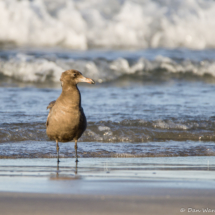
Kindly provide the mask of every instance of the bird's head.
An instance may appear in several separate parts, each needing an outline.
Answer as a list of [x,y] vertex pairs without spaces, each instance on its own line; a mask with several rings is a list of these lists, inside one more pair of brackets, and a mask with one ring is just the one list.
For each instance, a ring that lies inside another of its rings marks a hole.
[[78,70],[74,70],[70,69],[72,70],[68,70],[62,73],[60,80],[62,84],[62,86],[67,85],[76,85],[80,82],[86,82],[91,84],[95,84],[94,80],[93,80],[89,78],[84,77],[81,72],[77,71]]

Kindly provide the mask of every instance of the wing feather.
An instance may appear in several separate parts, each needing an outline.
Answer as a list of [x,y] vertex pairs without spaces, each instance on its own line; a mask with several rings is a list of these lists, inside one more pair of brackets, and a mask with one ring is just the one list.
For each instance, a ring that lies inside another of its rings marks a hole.
[[50,102],[48,106],[47,105],[47,109],[50,109],[51,111],[51,109],[54,105],[56,101],[55,99],[54,101]]
[[51,102],[50,102],[48,106],[47,105],[47,109],[50,109],[49,112],[46,123],[46,127],[48,127],[49,123],[49,119],[51,110],[53,106],[54,106],[56,101],[55,100]]

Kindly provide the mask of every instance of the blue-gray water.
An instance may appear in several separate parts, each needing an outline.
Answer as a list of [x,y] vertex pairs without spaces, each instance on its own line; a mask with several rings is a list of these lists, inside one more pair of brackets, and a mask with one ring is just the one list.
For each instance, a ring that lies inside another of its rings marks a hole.
[[[133,51],[102,50],[72,51],[63,48],[55,49],[49,48],[45,49],[33,48],[18,48],[14,49],[1,49],[0,55],[0,158],[7,158],[56,157],[55,143],[47,138],[45,130],[45,123],[48,112],[46,108],[50,101],[54,100],[61,94],[60,79],[61,72],[67,69],[78,69],[86,76],[93,79],[97,82],[95,86],[84,84],[79,85],[82,96],[82,103],[88,122],[88,128],[79,141],[79,156],[84,157],[143,157],[150,156],[154,157],[161,156],[206,156],[215,154],[214,135],[215,103],[214,97],[215,85],[215,50],[209,49],[198,51],[186,49],[149,49]],[[73,143],[60,144],[60,157],[74,157]]]

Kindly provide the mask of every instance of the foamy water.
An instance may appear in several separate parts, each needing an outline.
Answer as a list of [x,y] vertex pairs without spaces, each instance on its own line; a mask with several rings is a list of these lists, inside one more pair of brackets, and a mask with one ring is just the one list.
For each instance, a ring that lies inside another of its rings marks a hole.
[[129,77],[131,81],[134,79],[144,81],[154,80],[165,81],[172,79],[200,79],[210,81],[215,81],[215,50],[194,51],[185,49],[168,50],[164,49],[153,49],[134,51],[121,51],[89,50],[85,52],[71,51],[64,49],[51,49],[26,49],[4,50],[0,53],[0,75],[4,78],[8,78],[23,82],[28,82],[45,83],[49,82],[58,83],[62,72],[68,69],[73,68],[82,71],[83,74],[92,78],[98,83],[114,81],[122,78]]
[[104,0],[100,1],[90,0],[57,0],[53,1],[49,0],[20,1],[14,0],[5,0],[0,2],[0,42],[4,44],[28,45],[33,46],[51,46],[55,45],[79,49],[86,49],[90,47],[123,48],[145,48],[150,47],[154,48],[161,47],[171,48],[180,47],[185,47],[194,49],[215,48],[214,34],[215,24],[214,20],[215,2],[212,0],[178,0],[174,1],[164,0],[160,1],[112,0]]

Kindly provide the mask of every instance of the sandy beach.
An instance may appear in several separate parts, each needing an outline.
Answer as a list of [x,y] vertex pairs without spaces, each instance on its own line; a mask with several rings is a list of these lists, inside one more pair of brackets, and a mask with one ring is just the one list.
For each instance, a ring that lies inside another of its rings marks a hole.
[[[31,215],[42,214],[82,214],[84,215],[89,214],[152,214],[191,214],[193,213],[188,211],[192,209],[198,210],[209,209],[214,209],[214,200],[215,198],[214,191],[198,190],[192,191],[188,190],[183,192],[179,189],[171,190],[173,189],[160,189],[158,197],[154,191],[154,194],[141,196],[122,196],[100,195],[80,195],[58,194],[43,194],[21,193],[0,193],[0,200],[1,214],[9,215],[10,214],[33,214]],[[203,211],[202,212],[198,212],[198,214],[205,214]],[[159,195],[161,191],[164,195]]]
[[185,214],[196,213],[200,214],[213,213],[215,197],[215,186],[214,177],[215,157],[178,157],[176,158],[119,158],[81,159],[77,167],[72,159],[63,159],[59,166],[56,165],[55,159],[2,159],[0,169],[0,202],[1,214],[109,214]]

